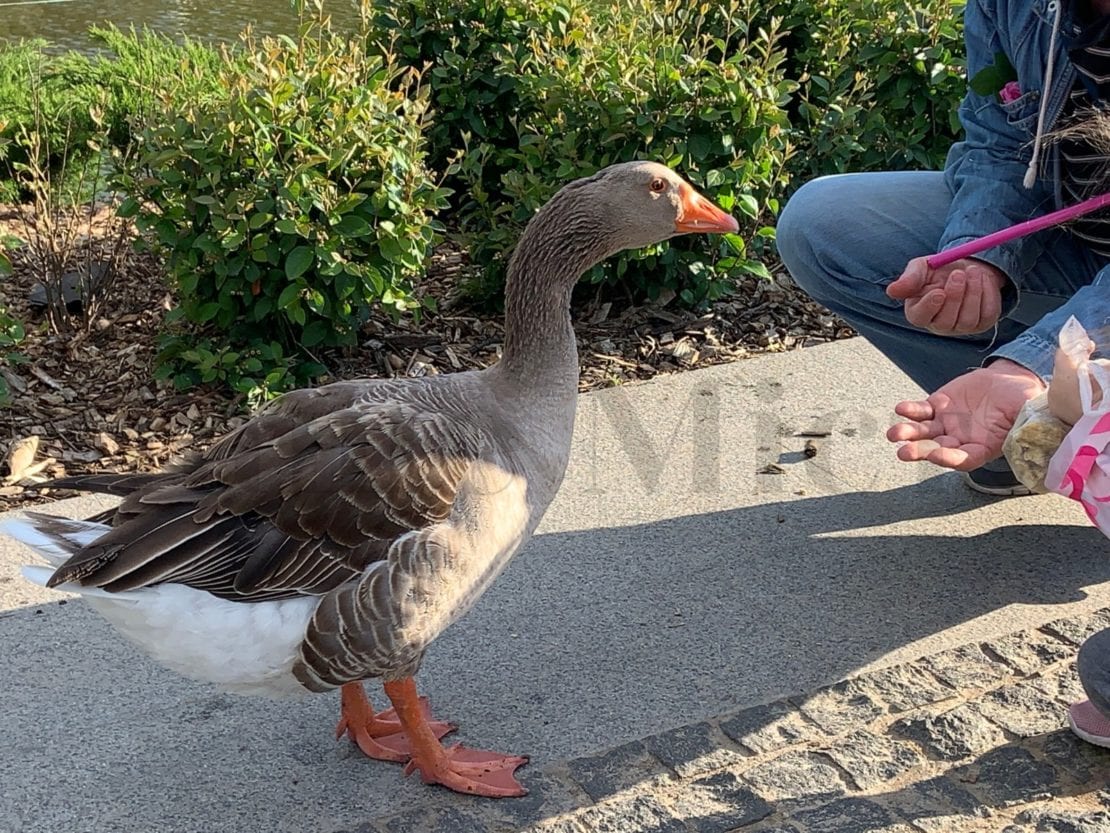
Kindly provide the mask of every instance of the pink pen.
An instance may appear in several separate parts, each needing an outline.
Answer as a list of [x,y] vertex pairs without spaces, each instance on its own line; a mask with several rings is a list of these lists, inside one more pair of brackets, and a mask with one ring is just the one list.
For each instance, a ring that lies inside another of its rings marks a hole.
[[1110,205],[1110,193],[1090,198],[1075,205],[1026,221],[1011,226],[944,251],[927,257],[927,264],[932,269],[940,268],[962,258],[970,256],[1009,241],[1073,219],[1101,208]]

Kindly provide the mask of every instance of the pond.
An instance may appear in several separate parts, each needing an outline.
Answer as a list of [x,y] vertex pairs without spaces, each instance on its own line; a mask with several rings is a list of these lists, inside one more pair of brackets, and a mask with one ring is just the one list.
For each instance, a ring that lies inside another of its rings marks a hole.
[[[259,34],[294,33],[298,17],[287,0],[145,0],[108,4],[98,0],[0,0],[0,39],[44,38],[57,47],[87,50],[96,47],[87,34],[89,26],[113,23],[121,28],[148,28],[169,36],[186,36],[212,41],[234,41],[248,24]],[[325,8],[339,28],[354,25],[358,18],[351,2],[325,3]]]

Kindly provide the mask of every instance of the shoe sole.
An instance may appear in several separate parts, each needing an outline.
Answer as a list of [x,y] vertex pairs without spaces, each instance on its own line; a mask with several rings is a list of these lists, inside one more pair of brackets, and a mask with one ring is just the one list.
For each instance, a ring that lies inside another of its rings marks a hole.
[[1011,486],[997,487],[986,486],[973,480],[968,472],[963,472],[962,474],[965,485],[970,489],[981,494],[997,497],[1009,497],[1030,496],[1034,494],[1032,490],[1020,483]]
[[1078,727],[1069,712],[1068,719],[1069,729],[1077,736],[1083,740],[1093,745],[1110,749],[1110,737],[1091,734]]

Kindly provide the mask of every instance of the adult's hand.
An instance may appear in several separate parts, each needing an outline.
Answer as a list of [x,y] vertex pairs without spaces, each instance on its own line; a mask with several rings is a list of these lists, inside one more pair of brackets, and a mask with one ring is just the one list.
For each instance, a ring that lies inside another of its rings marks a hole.
[[972,259],[961,259],[938,269],[930,269],[924,256],[910,261],[900,277],[887,286],[887,295],[904,303],[906,320],[912,325],[939,335],[967,335],[991,330],[1000,319],[1002,308],[1002,290],[1008,279],[997,267],[985,262]]
[[925,460],[946,468],[969,471],[1001,456],[1003,443],[1025,402],[1041,393],[1045,388],[1044,382],[1033,372],[1009,360],[999,359],[984,368],[976,369],[951,381],[924,400],[899,402],[894,411],[910,421],[893,425],[886,434],[889,441],[906,443],[896,453],[903,462]]

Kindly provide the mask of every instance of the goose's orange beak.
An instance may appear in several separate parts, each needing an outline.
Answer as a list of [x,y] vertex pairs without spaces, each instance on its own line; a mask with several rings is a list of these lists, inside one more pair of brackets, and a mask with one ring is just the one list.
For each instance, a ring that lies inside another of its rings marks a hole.
[[739,229],[737,221],[709,200],[702,196],[691,187],[683,185],[680,189],[680,212],[675,225],[677,233],[737,233]]

